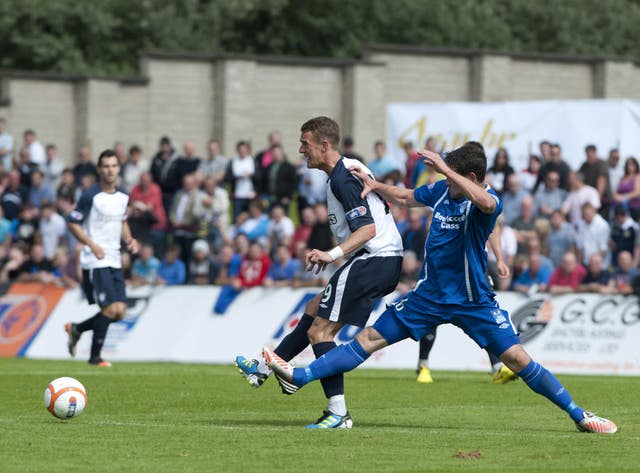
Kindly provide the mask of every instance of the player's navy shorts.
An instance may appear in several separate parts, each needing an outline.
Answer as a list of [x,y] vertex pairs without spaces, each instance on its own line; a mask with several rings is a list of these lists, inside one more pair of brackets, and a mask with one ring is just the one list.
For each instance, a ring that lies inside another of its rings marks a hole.
[[105,307],[115,302],[126,302],[125,283],[123,274],[121,268],[104,267],[106,268],[83,269],[82,287],[89,303],[93,304],[97,303],[101,308]]
[[379,299],[395,290],[399,279],[402,263],[402,256],[370,256],[365,251],[360,251],[341,266],[333,275],[325,289],[319,308],[318,315],[330,321],[364,327],[372,310]]
[[410,337],[417,341],[440,324],[450,323],[460,328],[481,347],[498,356],[512,346],[520,343],[519,337],[510,320],[508,312],[499,308],[498,304],[486,306],[471,306],[439,304],[421,297],[412,291],[404,298],[396,302],[383,313],[373,326],[388,343],[392,344],[400,340]]

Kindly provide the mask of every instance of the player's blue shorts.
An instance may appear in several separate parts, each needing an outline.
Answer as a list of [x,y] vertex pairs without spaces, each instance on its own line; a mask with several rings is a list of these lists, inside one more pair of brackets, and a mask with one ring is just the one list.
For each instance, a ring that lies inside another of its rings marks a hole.
[[127,302],[124,277],[121,269],[117,268],[105,267],[107,268],[83,269],[82,287],[89,304],[97,304],[102,308],[106,307],[115,302]]
[[499,308],[497,303],[491,306],[467,306],[438,304],[424,299],[410,291],[408,296],[396,302],[383,313],[373,326],[384,339],[391,344],[409,337],[417,341],[439,325],[450,323],[460,328],[481,347],[498,356],[512,346],[520,343],[519,337],[510,320],[509,313]]

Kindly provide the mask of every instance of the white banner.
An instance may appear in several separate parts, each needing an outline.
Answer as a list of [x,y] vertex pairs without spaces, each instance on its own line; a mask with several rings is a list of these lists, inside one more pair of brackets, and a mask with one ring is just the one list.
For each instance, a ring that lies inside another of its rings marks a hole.
[[387,141],[389,151],[398,162],[404,164],[405,156],[402,145],[406,141],[413,141],[415,149],[422,149],[428,136],[433,136],[437,142],[438,149],[448,150],[458,147],[468,140],[479,141],[485,146],[490,167],[495,153],[499,147],[505,147],[510,155],[512,167],[517,171],[527,168],[529,153],[538,154],[539,142],[546,140],[558,143],[562,146],[564,159],[576,170],[585,159],[584,147],[588,144],[596,144],[600,157],[606,158],[610,149],[618,147],[623,161],[629,155],[637,155],[640,148],[640,102],[624,100],[577,100],[573,101],[545,101],[478,103],[465,102],[453,103],[393,103],[387,107]]
[[[316,294],[303,289],[252,289],[243,293],[233,302],[225,316],[215,315],[212,310],[219,292],[217,287],[185,287],[151,289],[145,288],[130,292],[130,306],[125,320],[111,325],[103,352],[105,358],[112,360],[231,363],[237,354],[255,357],[264,345],[275,346],[293,327],[302,313],[307,300]],[[497,298],[503,308],[508,310],[527,350],[533,357],[554,371],[562,373],[640,375],[640,311],[636,297],[604,296],[593,294],[574,294],[550,298],[539,296],[531,298],[515,293],[498,293]],[[68,358],[64,325],[67,321],[79,322],[95,313],[97,308],[88,306],[76,289],[64,295],[27,349],[26,357],[63,359]],[[487,355],[458,328],[446,325],[439,328],[430,362],[433,369],[490,371]],[[417,365],[418,344],[409,339],[374,354],[364,366],[379,368],[413,368]],[[91,337],[90,331],[82,337],[78,346],[78,359],[87,360]],[[338,334],[338,343],[348,342],[359,330],[354,327],[346,327]],[[314,358],[308,349],[296,361],[303,366]],[[381,303],[369,322],[374,321],[385,308]]]

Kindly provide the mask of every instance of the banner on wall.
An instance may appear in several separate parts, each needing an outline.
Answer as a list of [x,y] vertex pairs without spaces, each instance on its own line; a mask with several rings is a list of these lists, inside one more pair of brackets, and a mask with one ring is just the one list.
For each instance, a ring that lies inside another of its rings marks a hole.
[[[125,320],[111,325],[103,353],[110,360],[199,362],[231,364],[237,354],[253,357],[258,355],[264,345],[275,346],[295,325],[309,299],[316,294],[304,289],[279,288],[275,289],[256,288],[242,292],[222,317],[213,313],[213,308],[219,292],[218,287],[185,287],[141,288],[129,293],[129,309]],[[572,294],[554,297],[539,295],[531,298],[517,293],[504,292],[496,294],[500,305],[508,311],[526,349],[533,357],[555,371],[561,373],[640,375],[640,309],[637,298],[630,296],[606,296],[595,294]],[[65,359],[69,358],[63,326],[68,321],[80,321],[95,313],[95,309],[87,305],[77,289],[65,293],[24,353],[18,351],[8,356],[23,355],[35,358]],[[431,355],[430,365],[435,369],[489,371],[488,356],[457,327],[445,325],[438,328],[437,339]],[[375,353],[364,366],[379,368],[416,368],[419,345],[410,339]],[[78,345],[78,358],[84,362],[89,356],[91,333],[83,335]],[[338,343],[346,343],[358,333],[359,328],[347,326],[338,335]],[[370,323],[374,322],[385,309],[385,303],[393,302],[393,296],[389,296],[373,312]],[[303,365],[313,360],[313,353],[308,349],[299,356],[297,363]]]
[[640,102],[624,100],[588,100],[558,101],[497,102],[491,103],[454,102],[430,103],[393,103],[387,106],[387,140],[389,152],[400,164],[404,165],[405,155],[402,147],[404,142],[411,141],[416,149],[423,148],[428,136],[436,138],[438,149],[449,150],[460,146],[465,142],[471,140],[479,141],[485,147],[490,165],[498,148],[505,147],[510,154],[512,167],[518,171],[527,167],[529,153],[538,153],[539,143],[544,140],[560,143],[564,158],[572,168],[577,169],[585,159],[584,147],[588,144],[595,144],[601,157],[606,158],[610,149],[618,147],[623,159],[630,155],[637,155],[640,149]]

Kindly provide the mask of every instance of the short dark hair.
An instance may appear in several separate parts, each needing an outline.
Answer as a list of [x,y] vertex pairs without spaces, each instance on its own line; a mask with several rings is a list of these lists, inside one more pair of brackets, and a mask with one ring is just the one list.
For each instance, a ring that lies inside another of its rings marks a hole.
[[311,132],[315,140],[319,143],[323,140],[327,140],[333,149],[337,149],[340,139],[340,130],[337,122],[332,119],[325,116],[321,116],[310,119],[301,126],[301,132]]
[[240,147],[245,146],[249,146],[249,142],[245,140],[241,140],[236,143],[236,150],[239,150]]
[[483,182],[485,178],[487,163],[487,159],[481,144],[477,142],[469,142],[460,147],[450,152],[445,155],[445,163],[456,172],[464,176],[472,172],[475,174],[478,181]]
[[142,149],[137,145],[132,145],[129,150],[129,154],[140,154],[142,153]]
[[171,145],[171,141],[169,137],[167,136],[162,136],[160,139],[160,145],[166,144],[167,145]]
[[596,146],[592,144],[588,144],[585,148],[585,152],[591,151],[595,151],[597,150]]
[[111,149],[107,149],[103,151],[99,155],[97,164],[99,168],[102,164],[102,162],[103,158],[116,157],[118,157],[117,156],[114,150]]

